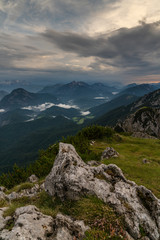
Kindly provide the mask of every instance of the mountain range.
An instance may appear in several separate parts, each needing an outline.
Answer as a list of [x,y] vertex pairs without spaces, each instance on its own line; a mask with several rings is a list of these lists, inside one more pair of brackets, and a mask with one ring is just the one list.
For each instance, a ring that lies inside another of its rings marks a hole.
[[[47,86],[37,93],[31,93],[21,88],[13,90],[12,92],[3,97],[0,103],[0,154],[1,172],[9,170],[16,161],[20,165],[25,165],[35,160],[38,149],[45,148],[62,137],[75,133],[85,125],[95,124],[115,126],[119,121],[123,122],[142,107],[160,108],[160,90],[151,91],[156,88],[157,89],[160,85],[147,84],[135,85],[137,84],[130,85],[120,90],[98,83],[90,85],[83,82],[72,82],[68,84],[58,84],[51,86]],[[140,95],[145,95],[141,97]]]

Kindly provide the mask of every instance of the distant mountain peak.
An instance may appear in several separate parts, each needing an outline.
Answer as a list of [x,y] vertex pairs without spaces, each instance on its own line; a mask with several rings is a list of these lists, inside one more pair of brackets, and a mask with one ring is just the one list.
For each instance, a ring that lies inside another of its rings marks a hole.
[[16,88],[18,89],[14,89],[11,93],[11,94],[16,93],[29,93],[29,92],[22,88]]
[[80,81],[73,81],[67,84],[69,86],[88,86],[88,84],[84,82]]

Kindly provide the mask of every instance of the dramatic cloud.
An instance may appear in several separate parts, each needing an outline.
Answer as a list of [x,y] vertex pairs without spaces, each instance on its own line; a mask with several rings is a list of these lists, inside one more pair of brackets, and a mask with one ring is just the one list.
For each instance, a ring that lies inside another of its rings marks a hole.
[[159,57],[160,55],[160,22],[155,22],[157,23],[147,24],[143,23],[142,25],[129,29],[126,28],[118,30],[109,34],[96,36],[97,37],[82,36],[79,34],[64,32],[62,33],[51,30],[48,30],[42,35],[47,39],[61,49],[68,52],[76,53],[80,56],[87,57],[96,57],[96,61],[90,65],[93,69],[97,64],[109,65],[113,67],[124,68],[132,68],[135,72],[135,69],[142,70],[153,70],[160,67]]
[[91,80],[96,81],[145,81],[143,79],[152,80],[146,76],[152,76],[153,81],[158,81],[160,73],[160,64],[159,60],[160,52],[160,4],[159,0],[101,0],[97,1],[93,0],[11,0],[0,0],[0,73],[1,75],[0,82],[11,81],[36,81],[44,85],[49,81]]

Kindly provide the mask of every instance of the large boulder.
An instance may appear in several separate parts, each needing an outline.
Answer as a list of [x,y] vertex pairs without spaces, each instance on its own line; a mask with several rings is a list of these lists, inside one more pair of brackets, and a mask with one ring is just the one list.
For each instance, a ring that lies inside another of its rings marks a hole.
[[[3,240],[59,240],[71,240],[75,239],[79,240],[83,239],[85,235],[85,230],[86,232],[89,228],[85,226],[83,221],[78,221],[74,220],[67,216],[61,215],[63,214],[58,214],[54,220],[51,216],[49,216],[45,215],[40,212],[39,211],[34,205],[28,205],[30,206],[23,207],[16,209],[15,213],[13,217],[13,221],[14,225],[11,231],[4,229],[0,232],[0,239]],[[3,220],[3,228],[5,227],[6,221]],[[0,213],[0,221],[1,219],[1,211]]]
[[141,233],[141,229],[143,229],[143,233],[151,240],[156,240],[160,239],[160,200],[155,197],[151,191],[142,186],[138,186],[133,182],[126,179],[123,174],[120,168],[113,164],[107,165],[102,164],[96,167],[90,166],[84,163],[72,145],[68,144],[60,143],[59,151],[52,169],[45,181],[45,190],[52,196],[57,196],[63,200],[70,199],[75,200],[83,196],[90,194],[95,195],[106,203],[111,205],[116,211],[118,213],[123,215],[128,231],[134,239],[138,239],[142,237]]

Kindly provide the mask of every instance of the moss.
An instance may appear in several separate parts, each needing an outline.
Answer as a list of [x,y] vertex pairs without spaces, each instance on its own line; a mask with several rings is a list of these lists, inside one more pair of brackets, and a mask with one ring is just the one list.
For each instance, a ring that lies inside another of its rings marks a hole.
[[11,231],[14,225],[14,219],[12,217],[11,220],[10,218],[4,228],[5,229],[9,230],[10,231]]
[[141,236],[142,237],[146,236],[146,233],[142,225],[139,225],[139,228]]
[[111,176],[115,176],[115,174],[111,169],[107,169],[105,172],[109,175]]
[[8,204],[6,200],[4,199],[0,199],[0,208],[6,207]]
[[147,194],[144,196],[142,192],[138,189],[137,188],[137,193],[139,197],[140,198],[142,203],[145,207],[147,209],[150,211],[151,211],[151,206],[153,201],[150,195],[151,194]]
[[94,177],[100,179],[101,180],[105,180],[106,182],[106,179],[104,175],[100,173],[99,174],[95,174]]
[[122,202],[123,206],[125,207],[128,212],[133,212],[133,208],[132,207],[129,203],[125,202]]

